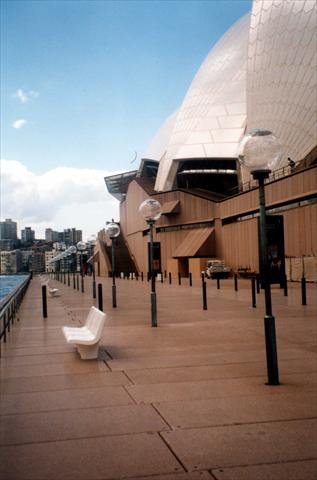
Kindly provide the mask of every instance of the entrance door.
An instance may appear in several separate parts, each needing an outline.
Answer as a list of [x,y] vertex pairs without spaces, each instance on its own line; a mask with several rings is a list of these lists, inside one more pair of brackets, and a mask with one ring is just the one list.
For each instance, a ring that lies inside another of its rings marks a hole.
[[[266,215],[267,223],[267,255],[269,266],[269,278],[271,284],[280,284],[281,288],[284,284],[285,278],[285,261],[284,238],[284,234],[283,215]],[[260,272],[262,278],[263,267],[261,258]],[[259,218],[258,220],[258,228],[260,226]],[[260,228],[259,229],[259,241],[260,239]]]
[[181,277],[188,277],[189,275],[189,263],[188,258],[184,257],[185,258],[179,258],[178,261],[178,271],[181,275]]

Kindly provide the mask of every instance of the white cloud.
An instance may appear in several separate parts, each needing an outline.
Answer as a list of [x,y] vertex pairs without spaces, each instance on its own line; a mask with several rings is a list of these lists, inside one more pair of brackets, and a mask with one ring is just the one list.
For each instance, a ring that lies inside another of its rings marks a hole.
[[27,92],[22,90],[23,89],[18,89],[16,93],[13,96],[21,101],[21,103],[25,104],[26,103],[30,100],[39,96],[39,93],[35,91],[31,90]]
[[15,121],[14,121],[12,125],[13,128],[18,129],[20,129],[28,122],[24,119],[19,119]]
[[1,160],[1,213],[3,217],[17,220],[19,224],[19,229],[27,225],[34,228],[38,237],[43,237],[45,229],[49,227],[58,230],[70,227],[75,227],[83,230],[85,236],[95,233],[104,227],[106,221],[113,217],[118,219],[119,213],[119,202],[108,193],[104,180],[105,176],[117,173],[104,170],[86,169],[59,167],[38,175],[29,170],[26,166],[17,161]]

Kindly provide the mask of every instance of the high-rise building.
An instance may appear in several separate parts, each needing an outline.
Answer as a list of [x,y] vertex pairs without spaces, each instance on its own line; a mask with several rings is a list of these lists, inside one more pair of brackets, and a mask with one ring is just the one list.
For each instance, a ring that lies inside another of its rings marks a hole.
[[5,221],[1,221],[0,224],[0,239],[3,240],[11,240],[16,241],[17,239],[17,222],[15,222],[10,219],[5,219]]
[[77,230],[74,228],[67,228],[69,229],[64,229],[63,236],[63,241],[64,241],[66,245],[76,244],[77,242],[82,240],[82,232],[81,230]]
[[25,228],[21,230],[21,238],[22,242],[31,242],[35,240],[35,234],[34,230],[31,229],[31,227],[25,227]]
[[68,228],[63,230],[65,231],[61,232],[55,231],[48,227],[45,231],[45,240],[48,242],[57,242],[64,243],[68,246],[69,245],[76,244],[77,242],[82,240],[82,231],[80,230],[76,230],[76,228]]
[[48,242],[55,242],[59,241],[59,232],[55,231],[54,230],[50,228],[46,228],[45,231],[45,240]]

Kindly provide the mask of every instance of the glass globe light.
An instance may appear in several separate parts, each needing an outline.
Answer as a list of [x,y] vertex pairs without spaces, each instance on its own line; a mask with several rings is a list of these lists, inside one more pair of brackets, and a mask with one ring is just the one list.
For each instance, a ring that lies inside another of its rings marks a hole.
[[68,250],[70,254],[72,254],[76,253],[77,249],[75,245],[71,245],[73,246],[70,246]]
[[240,163],[252,172],[266,171],[269,172],[276,169],[281,160],[282,154],[282,147],[279,141],[271,131],[264,129],[254,129],[244,135],[240,143],[238,156]]
[[82,251],[84,251],[86,248],[86,246],[85,242],[81,241],[79,241],[76,246],[77,246],[77,250]]
[[161,214],[161,207],[160,203],[156,200],[151,198],[142,202],[140,206],[139,207],[139,213],[144,217],[145,221],[150,222],[154,222],[160,218]]
[[111,239],[114,238],[118,237],[120,233],[120,228],[118,224],[114,222],[111,222],[107,224],[105,230],[106,233]]

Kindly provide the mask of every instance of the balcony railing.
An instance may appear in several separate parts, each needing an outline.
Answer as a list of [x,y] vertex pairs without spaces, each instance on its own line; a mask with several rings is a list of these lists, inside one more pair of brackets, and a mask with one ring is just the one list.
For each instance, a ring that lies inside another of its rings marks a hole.
[[[265,180],[265,183],[269,183],[276,180],[283,178],[299,171],[304,170],[308,167],[304,164],[300,161],[301,162],[294,162],[294,165],[290,166],[290,165],[285,166],[272,172],[267,180]],[[258,187],[258,181],[251,179],[248,181],[243,183],[238,186],[233,188],[230,192],[230,196],[234,196],[234,195],[254,189]]]
[[1,342],[6,343],[7,339],[7,334],[10,333],[11,326],[13,326],[16,319],[18,310],[23,298],[30,283],[31,276],[30,274],[27,278],[0,302],[0,357],[1,355]]

